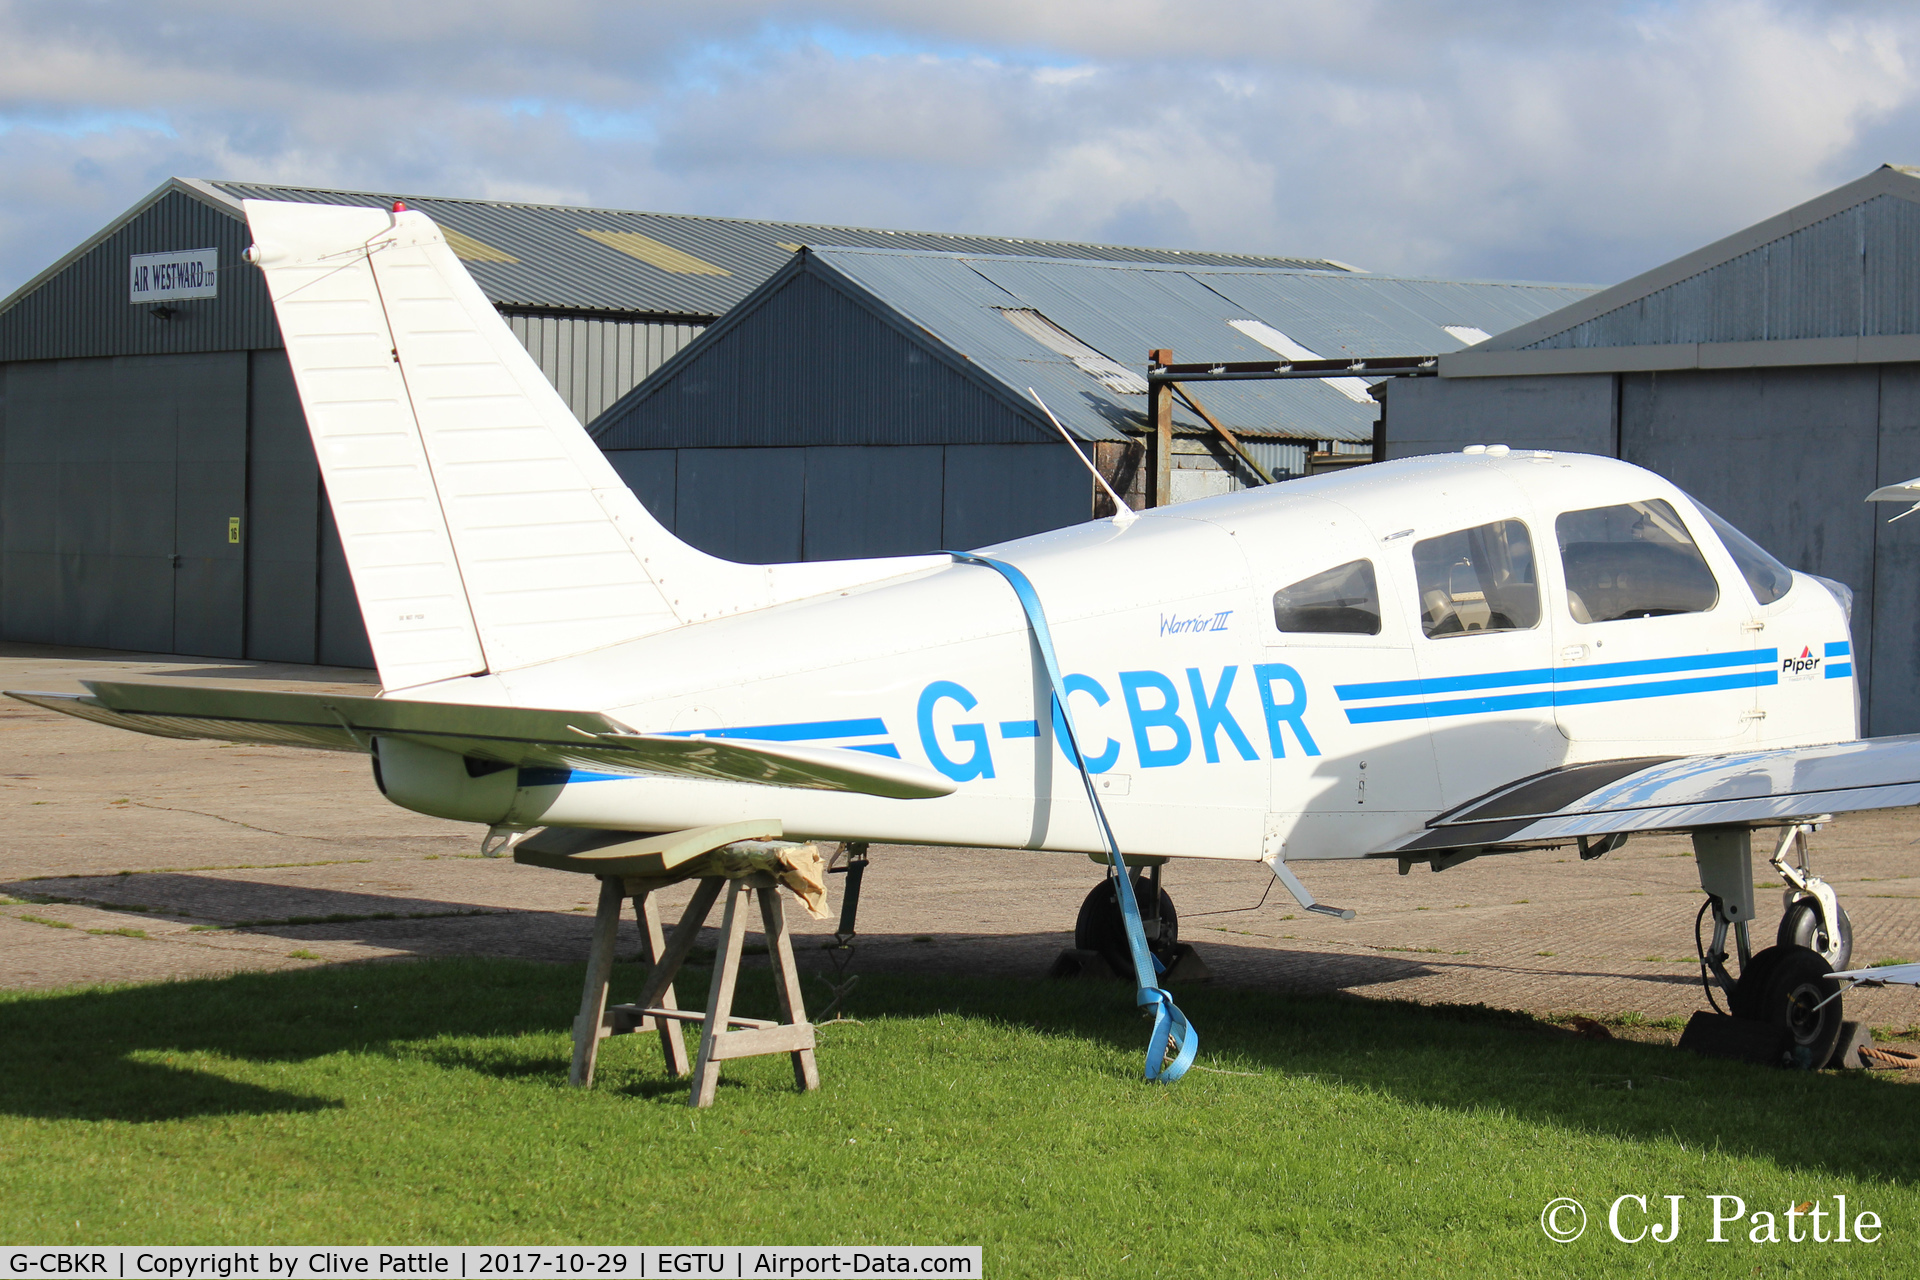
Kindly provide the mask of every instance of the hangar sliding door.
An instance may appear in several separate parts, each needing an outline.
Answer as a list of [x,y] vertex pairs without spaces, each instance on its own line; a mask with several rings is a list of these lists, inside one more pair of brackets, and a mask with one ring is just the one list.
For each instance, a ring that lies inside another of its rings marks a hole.
[[68,645],[237,657],[242,653],[244,577],[241,553],[229,523],[244,512],[247,377],[245,352],[24,362],[8,367],[4,478],[0,490],[6,513],[4,540],[4,625],[8,638]]
[[247,427],[248,419],[247,352],[234,352],[190,357],[168,357],[170,363],[185,359],[205,363],[199,374],[181,370],[175,383],[154,389],[166,398],[165,409],[174,418],[173,633],[171,652],[236,658],[244,656]]

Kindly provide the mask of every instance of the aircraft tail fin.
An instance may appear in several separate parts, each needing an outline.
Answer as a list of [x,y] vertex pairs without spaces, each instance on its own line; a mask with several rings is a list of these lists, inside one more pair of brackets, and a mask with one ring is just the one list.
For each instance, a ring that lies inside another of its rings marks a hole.
[[248,258],[264,270],[382,680],[389,690],[545,662],[769,601],[769,570],[711,558],[673,537],[635,498],[448,247],[436,224],[419,212],[248,200],[243,205],[256,242]]

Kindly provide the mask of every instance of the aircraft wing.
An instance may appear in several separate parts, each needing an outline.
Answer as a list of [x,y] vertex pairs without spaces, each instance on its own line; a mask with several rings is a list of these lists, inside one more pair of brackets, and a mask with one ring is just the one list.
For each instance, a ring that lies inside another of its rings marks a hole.
[[1868,495],[1866,502],[1907,502],[1911,504],[1907,510],[1891,518],[1890,522],[1904,518],[1920,508],[1920,476],[1898,484],[1880,487]]
[[1716,755],[1607,761],[1573,766],[1525,778],[1431,820],[1427,830],[1393,851],[1404,855],[1480,846],[1519,844],[1621,833],[1802,819],[1828,813],[1920,804],[1920,734],[1821,745]]
[[1900,501],[1914,502],[1920,500],[1920,477],[1897,484],[1880,487],[1868,495],[1866,502]]
[[903,799],[950,795],[956,784],[922,765],[848,749],[734,739],[708,739],[639,733],[602,713],[410,701],[375,697],[88,681],[86,695],[6,691],[14,699],[83,719],[160,737],[219,740],[369,754],[375,736],[398,738],[500,764],[646,776],[665,775],[772,786],[841,791]]

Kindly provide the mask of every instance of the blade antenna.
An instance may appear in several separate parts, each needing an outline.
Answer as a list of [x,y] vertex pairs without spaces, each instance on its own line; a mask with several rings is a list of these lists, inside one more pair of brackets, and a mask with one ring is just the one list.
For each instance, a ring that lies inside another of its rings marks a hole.
[[1116,510],[1112,520],[1118,525],[1124,527],[1137,518],[1137,514],[1121,498],[1095,466],[1033,388],[1028,387],[1029,393],[1039,405],[1061,436],[1113,502]]

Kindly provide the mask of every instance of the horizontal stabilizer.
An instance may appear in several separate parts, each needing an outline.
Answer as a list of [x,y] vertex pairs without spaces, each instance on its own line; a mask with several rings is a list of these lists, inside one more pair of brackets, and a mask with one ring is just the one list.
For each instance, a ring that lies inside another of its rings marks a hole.
[[847,749],[734,739],[707,739],[639,733],[602,713],[409,701],[376,697],[89,681],[86,695],[7,691],[15,699],[83,719],[161,737],[214,740],[368,753],[376,737],[402,739],[480,760],[519,767],[685,777],[770,786],[851,792],[905,800],[950,795],[956,784],[921,765]]
[[1920,804],[1920,734],[1810,746],[1705,756],[1612,761],[1578,765],[1519,780],[1432,820],[1424,833],[1393,851],[1405,854],[1480,846],[1509,845],[1620,833],[1783,822],[1824,814]]

